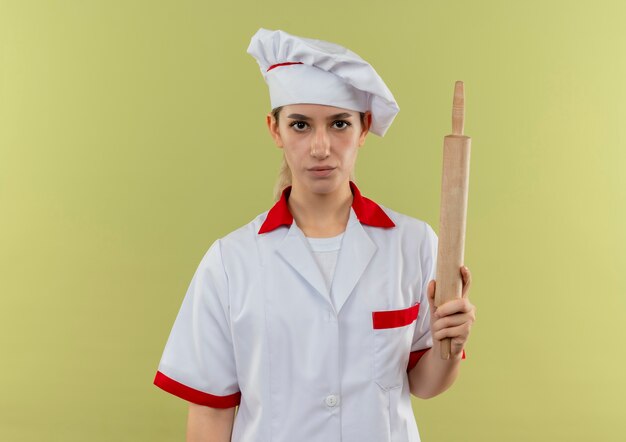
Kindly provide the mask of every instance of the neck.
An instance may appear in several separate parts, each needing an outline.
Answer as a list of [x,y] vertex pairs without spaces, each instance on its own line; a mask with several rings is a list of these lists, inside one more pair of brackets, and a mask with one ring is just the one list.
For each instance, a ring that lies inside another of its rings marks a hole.
[[331,237],[342,233],[345,229],[349,218],[353,197],[348,181],[332,192],[321,194],[308,191],[302,186],[294,181],[288,200],[288,207],[298,227],[309,237]]

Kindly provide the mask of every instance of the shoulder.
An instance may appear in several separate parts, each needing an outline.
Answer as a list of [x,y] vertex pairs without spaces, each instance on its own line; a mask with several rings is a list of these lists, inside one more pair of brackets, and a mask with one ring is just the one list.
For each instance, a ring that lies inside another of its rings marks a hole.
[[[249,260],[259,256],[259,252],[262,247],[264,242],[276,235],[258,233],[269,212],[269,210],[256,216],[246,224],[239,227],[216,240],[210,248],[214,248],[216,245],[220,253],[220,259],[226,264],[235,260],[240,261],[242,260],[248,262]],[[281,227],[277,232],[283,230]]]
[[246,224],[239,227],[227,234],[220,239],[223,244],[228,244],[240,242],[248,242],[252,239],[256,239],[259,230],[269,211],[266,211],[256,216]]
[[394,231],[400,235],[420,238],[432,241],[433,240],[437,241],[437,236],[430,224],[423,220],[409,215],[398,212],[378,203],[381,208],[394,223],[397,226],[389,230]]
[[380,205],[380,206],[394,223],[395,227],[388,229],[388,235],[384,242],[390,246],[392,250],[400,250],[403,257],[411,262],[418,260],[422,267],[431,265],[436,259],[438,248],[438,237],[431,225],[424,220],[401,213]]

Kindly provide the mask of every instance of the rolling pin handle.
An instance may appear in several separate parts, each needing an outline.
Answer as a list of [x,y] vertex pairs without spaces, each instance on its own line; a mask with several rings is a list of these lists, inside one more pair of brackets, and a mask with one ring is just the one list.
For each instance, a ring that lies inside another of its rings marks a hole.
[[463,135],[464,127],[464,86],[463,81],[456,81],[455,86],[453,99],[452,112],[452,135]]

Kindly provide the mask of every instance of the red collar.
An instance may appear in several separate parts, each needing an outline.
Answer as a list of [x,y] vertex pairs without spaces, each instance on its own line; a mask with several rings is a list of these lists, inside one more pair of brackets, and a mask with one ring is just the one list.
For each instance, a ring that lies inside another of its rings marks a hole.
[[[362,196],[356,185],[350,180],[350,187],[353,194],[352,208],[360,222],[367,225],[375,227],[392,227],[396,226],[378,204],[371,200]],[[269,211],[265,220],[258,233],[260,234],[269,232],[283,225],[292,226],[293,218],[288,208],[287,201],[289,195],[291,191],[291,185],[283,190],[281,197]]]

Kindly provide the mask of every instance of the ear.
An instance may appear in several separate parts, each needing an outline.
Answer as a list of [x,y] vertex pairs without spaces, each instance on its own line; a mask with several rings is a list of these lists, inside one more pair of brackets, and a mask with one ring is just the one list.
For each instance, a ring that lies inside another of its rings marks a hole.
[[271,113],[268,113],[266,117],[266,123],[269,131],[275,143],[278,148],[282,148],[283,144],[281,136],[279,130],[278,125],[274,117]]
[[365,143],[365,139],[368,133],[371,126],[372,118],[371,111],[367,111],[365,113],[363,126],[361,129],[361,133],[359,139],[359,147],[363,145]]

